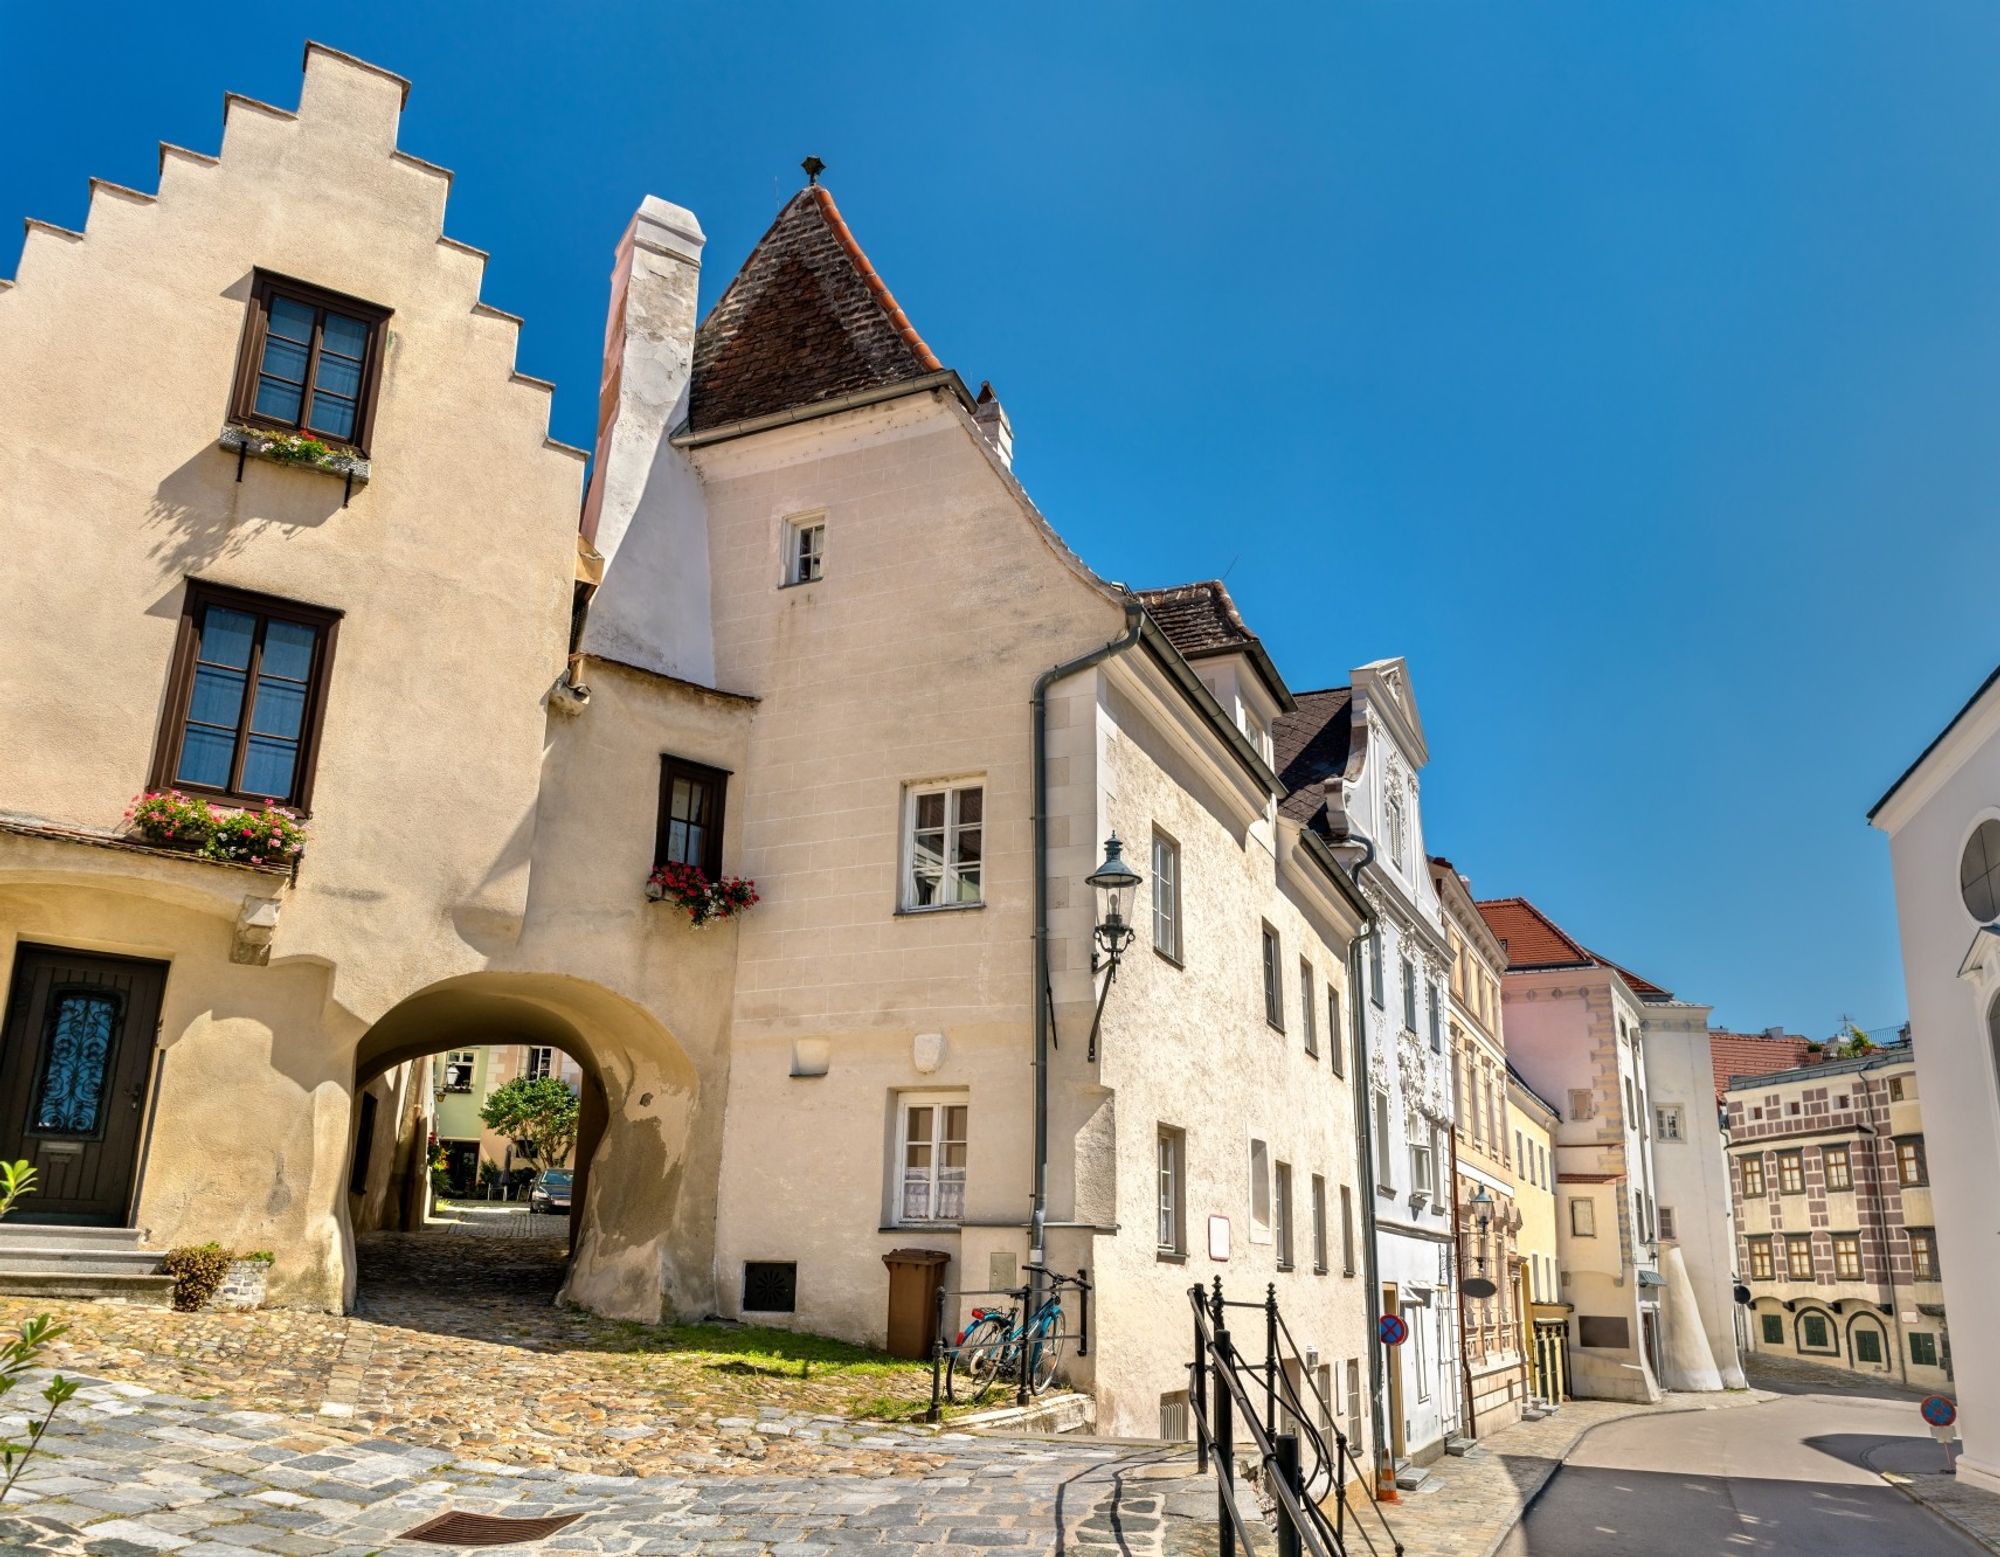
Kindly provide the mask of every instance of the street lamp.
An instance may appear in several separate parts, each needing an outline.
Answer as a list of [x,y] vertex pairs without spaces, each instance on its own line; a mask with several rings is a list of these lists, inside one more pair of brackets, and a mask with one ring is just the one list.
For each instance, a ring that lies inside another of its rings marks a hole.
[[1107,970],[1088,1041],[1087,1059],[1095,1061],[1098,1034],[1105,1003],[1121,957],[1136,935],[1127,917],[1127,909],[1141,878],[1123,859],[1123,846],[1114,831],[1106,841],[1104,861],[1084,881],[1100,895],[1102,906],[1101,917],[1095,926],[1091,967],[1092,973]]
[[1486,1239],[1493,1220],[1494,1201],[1484,1185],[1477,1184],[1469,1203],[1479,1237],[1479,1268],[1483,1273],[1486,1263]]
[[1095,943],[1104,955],[1102,960],[1093,952],[1093,973],[1106,961],[1114,967],[1136,934],[1127,920],[1125,910],[1141,879],[1123,859],[1123,845],[1114,832],[1106,841],[1105,859],[1086,879],[1086,884],[1099,891],[1103,905],[1103,917],[1095,927]]

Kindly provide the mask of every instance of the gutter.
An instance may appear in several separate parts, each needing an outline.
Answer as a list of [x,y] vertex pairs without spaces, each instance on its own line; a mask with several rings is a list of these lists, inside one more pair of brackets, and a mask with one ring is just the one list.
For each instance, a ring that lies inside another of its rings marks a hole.
[[814,420],[849,410],[936,389],[949,389],[970,412],[976,404],[955,370],[943,370],[797,407],[743,419],[714,428],[697,431],[685,423],[668,437],[669,444],[680,449],[698,447],[774,428]]
[[1047,860],[1048,854],[1048,791],[1046,765],[1047,691],[1055,681],[1097,665],[1137,645],[1148,621],[1140,604],[1130,597],[1125,601],[1126,625],[1122,635],[1085,654],[1044,671],[1035,682],[1031,702],[1031,774],[1033,842],[1033,944],[1032,995],[1035,1010],[1033,1060],[1034,1137],[1029,1260],[1035,1265],[1045,1264],[1047,1219],[1049,1062],[1052,1016],[1048,946]]

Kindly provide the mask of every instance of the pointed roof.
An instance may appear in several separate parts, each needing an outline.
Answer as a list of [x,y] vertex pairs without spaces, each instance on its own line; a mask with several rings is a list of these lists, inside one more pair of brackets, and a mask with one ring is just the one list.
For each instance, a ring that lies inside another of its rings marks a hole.
[[1286,792],[1278,807],[1282,814],[1322,833],[1329,831],[1323,784],[1346,774],[1352,743],[1352,688],[1340,687],[1295,694],[1297,709],[1276,719],[1272,731],[1276,770]]
[[689,428],[698,432],[925,377],[943,369],[862,252],[825,187],[813,184],[792,197],[759,242],[696,333],[689,398]]
[[1574,967],[1603,967],[1619,974],[1635,993],[1643,998],[1670,999],[1670,992],[1614,962],[1585,948],[1524,897],[1480,901],[1477,906],[1508,955],[1508,971]]

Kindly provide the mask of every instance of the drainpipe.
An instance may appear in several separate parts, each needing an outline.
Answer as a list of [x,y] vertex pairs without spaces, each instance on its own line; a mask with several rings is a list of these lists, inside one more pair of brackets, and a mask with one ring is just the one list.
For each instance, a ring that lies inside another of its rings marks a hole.
[[1126,600],[1126,629],[1119,637],[1086,654],[1045,671],[1036,680],[1031,701],[1031,769],[1034,879],[1033,884],[1034,936],[1033,959],[1034,1040],[1033,1059],[1034,1123],[1034,1158],[1029,1262],[1046,1264],[1048,1152],[1048,1063],[1051,1028],[1048,907],[1046,890],[1048,839],[1046,752],[1046,702],[1048,688],[1057,680],[1094,666],[1136,645],[1144,622],[1143,609],[1136,600]]
[[[1363,1265],[1369,1311],[1379,1311],[1381,1299],[1378,1252],[1372,1089],[1369,1083],[1368,1031],[1364,991],[1363,946],[1375,933],[1376,916],[1370,909],[1350,949],[1348,974],[1350,1029],[1354,1036],[1353,1078],[1363,1217]],[[1374,1401],[1376,1490],[1380,1488],[1383,1471],[1390,1466],[1387,1392],[1384,1386],[1383,1349],[1378,1339],[1371,1337],[1368,1346],[1371,1391]],[[1362,872],[1376,859],[1376,846],[1371,838],[1350,826],[1347,838],[1365,851],[1350,872],[1359,896]]]
[[[1460,1369],[1464,1402],[1464,1425],[1467,1437],[1477,1438],[1476,1402],[1467,1341],[1467,1314],[1463,1275],[1464,1249],[1458,1182],[1458,1132],[1455,1125],[1446,1131],[1451,1155],[1452,1234],[1456,1269],[1459,1279],[1455,1284],[1458,1320]],[[1454,1082],[1456,1078],[1456,1067],[1454,1063]],[[1496,1261],[1502,1267],[1504,1262]]]

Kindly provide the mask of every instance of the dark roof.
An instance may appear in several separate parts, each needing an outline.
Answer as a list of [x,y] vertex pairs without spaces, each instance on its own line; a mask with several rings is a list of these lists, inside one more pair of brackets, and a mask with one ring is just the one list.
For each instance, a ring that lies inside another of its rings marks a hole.
[[689,399],[689,428],[702,431],[896,384],[941,371],[941,366],[868,262],[824,186],[802,189],[783,209],[696,332]]
[[1341,687],[1295,694],[1296,710],[1280,716],[1273,725],[1274,765],[1286,793],[1278,805],[1282,814],[1322,833],[1328,832],[1322,783],[1327,779],[1340,777],[1347,769],[1352,737],[1351,688]]
[[1241,651],[1258,641],[1244,621],[1220,580],[1207,580],[1172,587],[1135,591],[1138,599],[1181,655],[1191,659],[1207,654]]
[[1221,580],[1207,580],[1164,588],[1133,591],[1135,597],[1177,652],[1188,660],[1238,653],[1246,654],[1283,712],[1292,710],[1292,695],[1256,634],[1248,628]]
[[1948,723],[1870,809],[1865,818],[1871,822],[1896,793],[1928,759],[1982,698],[2000,679],[2000,667],[1996,667]]
[[1478,908],[1507,953],[1509,971],[1565,967],[1604,967],[1619,974],[1635,993],[1643,997],[1670,998],[1670,992],[1605,957],[1588,950],[1523,897],[1479,901]]

